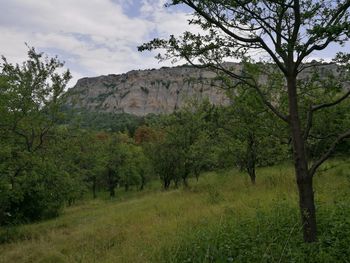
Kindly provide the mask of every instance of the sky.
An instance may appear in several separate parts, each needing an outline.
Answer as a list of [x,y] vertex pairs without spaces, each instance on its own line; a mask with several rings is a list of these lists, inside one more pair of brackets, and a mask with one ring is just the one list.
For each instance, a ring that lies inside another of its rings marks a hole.
[[27,59],[27,49],[25,43],[50,56],[57,55],[60,60],[65,62],[65,66],[70,69],[74,79],[68,85],[73,86],[79,78],[93,76],[124,73],[131,70],[137,69],[158,68],[171,65],[170,61],[160,64],[154,57],[156,53],[145,52],[141,53],[137,51],[137,46],[156,37],[167,37],[171,34],[178,35],[189,28],[187,21],[190,14],[183,8],[164,8],[165,0],[32,0],[0,0],[1,13],[0,20],[0,54],[5,56],[11,63],[19,63]]
[[[200,30],[189,26],[187,21],[190,17],[190,11],[182,7],[164,8],[165,0],[0,0],[1,15],[0,20],[0,55],[4,55],[11,63],[18,63],[26,60],[27,50],[25,43],[50,56],[57,55],[60,60],[65,62],[65,66],[70,69],[73,78],[68,85],[73,86],[79,78],[111,74],[119,74],[136,69],[159,68],[163,66],[171,66],[170,62],[159,63],[154,57],[156,53],[145,52],[141,53],[137,51],[137,46],[156,37],[167,37],[171,34],[178,35],[187,30],[196,31]],[[338,48],[332,45],[327,51],[317,54],[315,58],[322,57],[327,59],[334,56]],[[349,53],[350,48],[346,48]]]

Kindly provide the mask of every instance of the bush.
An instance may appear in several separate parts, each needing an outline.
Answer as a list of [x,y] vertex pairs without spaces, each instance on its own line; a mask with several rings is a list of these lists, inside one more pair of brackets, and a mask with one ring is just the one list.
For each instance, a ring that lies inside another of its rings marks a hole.
[[58,216],[59,213],[64,203],[69,196],[66,190],[70,188],[71,182],[53,166],[50,166],[48,163],[44,166],[22,175],[16,182],[13,188],[7,185],[7,190],[2,185],[1,198],[1,210],[0,225],[13,225],[51,218]]

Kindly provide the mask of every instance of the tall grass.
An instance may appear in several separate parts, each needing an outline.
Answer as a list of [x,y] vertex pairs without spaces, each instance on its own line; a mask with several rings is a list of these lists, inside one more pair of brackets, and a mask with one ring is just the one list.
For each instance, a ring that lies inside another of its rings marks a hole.
[[291,165],[284,165],[259,169],[257,173],[257,184],[252,186],[247,175],[234,171],[227,171],[203,174],[198,183],[191,180],[189,189],[176,189],[166,192],[161,191],[158,183],[152,184],[146,193],[136,192],[121,195],[113,200],[106,198],[87,201],[66,209],[61,217],[53,220],[12,228],[0,230],[0,262],[319,262],[320,258],[327,262],[344,262],[346,253],[350,253],[346,242],[350,242],[350,210],[349,206],[350,166],[345,162],[335,161],[336,166],[319,173],[315,179],[315,186],[320,234],[320,242],[315,245],[307,246],[302,243],[297,205],[297,195],[293,171]]

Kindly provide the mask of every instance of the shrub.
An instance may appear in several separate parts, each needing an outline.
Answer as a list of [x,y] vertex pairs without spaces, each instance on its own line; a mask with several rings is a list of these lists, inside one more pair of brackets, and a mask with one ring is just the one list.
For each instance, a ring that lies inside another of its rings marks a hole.
[[25,223],[54,217],[58,215],[62,207],[68,196],[67,191],[71,182],[61,173],[57,171],[54,166],[50,166],[48,162],[46,165],[36,169],[21,176],[11,190],[5,191],[1,191],[2,195],[1,202],[2,202],[1,209],[0,225],[15,225],[21,223]]

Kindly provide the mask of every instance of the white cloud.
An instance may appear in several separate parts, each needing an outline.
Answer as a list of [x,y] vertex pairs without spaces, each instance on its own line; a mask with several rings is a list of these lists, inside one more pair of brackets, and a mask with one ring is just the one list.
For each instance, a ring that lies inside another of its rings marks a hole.
[[178,36],[185,31],[198,32],[202,32],[199,26],[193,25],[189,26],[188,21],[190,18],[190,13],[183,10],[172,8],[164,8],[165,0],[160,0],[156,1],[152,0],[142,0],[142,6],[140,10],[141,17],[148,19],[154,24],[154,29],[157,33],[158,37],[166,37],[172,34]]
[[[199,26],[188,26],[189,11],[184,8],[164,8],[165,0],[47,0],[43,1],[33,0],[0,0],[1,11],[0,22],[0,52],[12,62],[20,62],[26,60],[26,51],[25,42],[41,51],[44,51],[50,55],[58,55],[60,59],[66,61],[66,66],[70,68],[74,77],[69,86],[74,85],[77,79],[84,76],[94,76],[104,74],[118,74],[134,69],[154,68],[170,64],[170,62],[159,64],[150,53],[139,53],[136,47],[141,44],[150,40],[154,37],[167,37],[171,34],[178,35],[187,30],[194,32],[201,32]],[[327,58],[333,56],[337,48],[331,47],[329,51],[314,55]]]
[[[78,77],[89,75],[90,76],[114,73],[122,73],[132,69],[158,67],[158,63],[153,57],[139,53],[136,47],[144,42],[149,41],[155,34],[164,36],[182,32],[187,24],[187,18],[185,12],[167,10],[163,8],[164,1],[110,0],[62,0],[58,1],[50,0],[43,1],[31,0],[0,0],[2,8],[2,15],[0,19],[0,34],[2,39],[0,43],[1,54],[5,55],[11,62],[19,62],[26,59],[26,49],[24,42],[52,55],[58,55],[60,59],[66,61],[66,65],[72,69],[74,79],[69,85],[74,84]],[[133,11],[139,15],[131,15],[130,8],[139,8]]]

